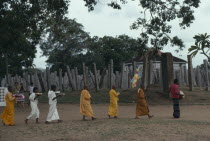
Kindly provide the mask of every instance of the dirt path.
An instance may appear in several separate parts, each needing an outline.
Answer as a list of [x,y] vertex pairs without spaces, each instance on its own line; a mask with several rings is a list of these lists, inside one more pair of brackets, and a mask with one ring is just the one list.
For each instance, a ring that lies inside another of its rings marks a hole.
[[[33,121],[29,121],[29,125],[25,125],[23,121],[28,116],[30,112],[30,108],[27,108],[24,112],[22,109],[16,108],[15,121],[16,126],[12,127],[6,127],[0,124],[0,141],[71,141],[80,141],[84,140],[89,141],[89,140],[94,141],[124,141],[128,140],[139,141],[173,141],[177,140],[182,141],[210,141],[210,106],[181,106],[181,119],[173,119],[171,115],[172,115],[172,106],[164,105],[166,106],[150,106],[150,112],[156,116],[154,118],[149,120],[147,117],[143,117],[139,120],[134,120],[135,112],[135,104],[121,104],[119,107],[119,119],[116,120],[114,119],[109,120],[107,117],[107,112],[108,104],[98,105],[93,105],[95,115],[98,119],[95,121],[81,121],[81,116],[79,113],[79,105],[62,104],[58,104],[58,111],[61,118],[65,121],[59,124],[55,123],[56,124],[45,125],[44,123],[48,110],[48,104],[40,104],[39,107],[41,115],[40,119],[41,123],[37,125]],[[0,112],[2,112],[3,108],[0,108]]]

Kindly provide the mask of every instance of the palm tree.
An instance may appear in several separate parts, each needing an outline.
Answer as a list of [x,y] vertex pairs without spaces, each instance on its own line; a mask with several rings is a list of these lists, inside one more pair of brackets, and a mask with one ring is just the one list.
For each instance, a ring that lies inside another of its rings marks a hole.
[[201,54],[205,55],[208,59],[210,62],[210,56],[208,52],[210,51],[210,35],[207,35],[207,33],[203,34],[200,34],[196,35],[193,37],[195,40],[195,45],[191,46],[192,47],[188,49],[189,52],[192,57],[196,56],[198,52],[202,51],[201,52]]

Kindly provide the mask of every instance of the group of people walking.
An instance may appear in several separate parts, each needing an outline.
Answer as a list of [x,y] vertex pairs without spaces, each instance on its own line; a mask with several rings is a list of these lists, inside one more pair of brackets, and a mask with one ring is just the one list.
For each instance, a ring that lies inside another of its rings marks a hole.
[[[12,91],[12,87],[8,85],[8,92],[5,97],[6,105],[6,106],[1,116],[2,121],[3,125],[7,125],[12,126],[14,125],[14,105],[16,101],[16,97],[13,96]],[[52,84],[51,89],[48,93],[49,105],[49,110],[45,123],[48,124],[55,120],[59,123],[63,121],[60,119],[57,108],[57,98],[58,98],[64,95],[60,94],[56,94],[56,86]],[[86,117],[90,117],[92,120],[96,120],[91,104],[91,95],[90,95],[88,86],[84,86],[84,88],[81,93],[80,98],[80,112],[84,121],[86,120]],[[150,114],[149,109],[144,93],[143,88],[139,88],[137,92],[136,107],[136,114],[135,119],[139,119],[139,116],[143,116],[147,114],[148,118],[152,118],[154,116]],[[38,97],[41,95],[38,93],[38,89],[39,88],[35,87],[33,89],[33,93],[29,96],[31,111],[30,115],[25,119],[25,123],[28,124],[28,120],[32,119],[36,119],[36,123],[39,123],[39,119],[40,113],[38,107]],[[112,89],[109,92],[110,100],[110,104],[108,110],[108,118],[118,118],[118,102],[119,98],[118,97],[120,93],[116,92],[116,87],[112,85]],[[174,111],[173,115],[175,119],[180,117],[179,102],[179,96],[178,81],[176,78],[173,85],[169,88],[169,91],[173,100],[174,105]]]

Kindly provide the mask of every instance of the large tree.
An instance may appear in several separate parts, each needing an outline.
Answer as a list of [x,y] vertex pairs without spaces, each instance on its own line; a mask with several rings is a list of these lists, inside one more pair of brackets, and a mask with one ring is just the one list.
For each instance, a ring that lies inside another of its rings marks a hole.
[[32,66],[36,51],[36,46],[39,42],[44,31],[49,25],[53,21],[58,21],[63,18],[66,13],[67,13],[69,0],[41,0],[43,1],[37,0],[1,0],[0,3],[0,66],[1,64],[0,75],[5,74],[6,69],[5,62],[8,62],[9,72],[14,74],[20,72],[24,66],[26,68]]
[[[198,8],[199,6],[200,0],[138,0],[139,2],[139,9],[141,13],[139,18],[132,24],[131,29],[141,29],[141,38],[144,39],[148,39],[150,42],[151,46],[157,48],[157,49],[161,49],[168,44],[171,43],[172,46],[176,46],[180,47],[177,49],[181,49],[185,46],[183,42],[179,37],[175,36],[173,37],[170,35],[172,26],[171,25],[171,21],[178,19],[179,19],[179,23],[180,27],[184,29],[185,28],[190,26],[190,25],[194,20],[194,8]],[[113,8],[117,9],[121,9],[123,3],[124,4],[125,4],[129,2],[129,0],[118,0],[120,1],[107,0],[107,5]],[[88,7],[90,11],[94,10],[95,5],[100,4],[100,0],[83,0],[86,2],[86,6]]]

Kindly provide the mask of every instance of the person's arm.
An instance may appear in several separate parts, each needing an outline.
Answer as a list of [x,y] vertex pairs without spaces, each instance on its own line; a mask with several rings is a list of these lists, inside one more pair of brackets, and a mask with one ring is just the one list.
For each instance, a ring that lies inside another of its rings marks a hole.
[[11,101],[15,100],[15,97],[11,95],[13,94],[9,93],[8,94],[9,100]]
[[115,91],[113,91],[114,96],[117,97],[118,97],[118,95],[120,94]]
[[91,98],[91,97],[88,91],[87,90],[84,94],[84,97],[86,100],[90,100]]
[[36,95],[34,99],[35,100],[41,95]]

